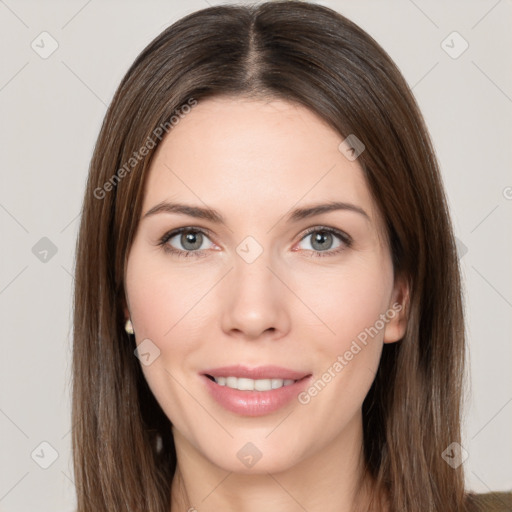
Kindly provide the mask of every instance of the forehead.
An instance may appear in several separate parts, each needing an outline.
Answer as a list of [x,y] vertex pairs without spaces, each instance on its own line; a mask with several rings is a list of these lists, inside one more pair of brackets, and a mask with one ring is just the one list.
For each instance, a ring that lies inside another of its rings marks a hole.
[[159,202],[173,199],[207,204],[222,212],[225,217],[239,216],[241,211],[250,216],[282,215],[292,207],[323,201],[345,201],[363,207],[374,220],[379,220],[361,167],[356,160],[351,162],[337,149],[344,138],[314,113],[302,106],[280,100],[265,101],[222,97],[200,101],[169,133],[162,141],[152,162],[146,186],[143,212]]

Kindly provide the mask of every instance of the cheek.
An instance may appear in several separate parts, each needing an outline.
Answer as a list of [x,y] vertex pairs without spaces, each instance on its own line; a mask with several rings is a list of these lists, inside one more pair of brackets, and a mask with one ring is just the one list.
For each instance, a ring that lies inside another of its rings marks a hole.
[[310,332],[305,338],[310,339],[315,351],[317,375],[312,387],[306,392],[301,403],[311,403],[317,414],[328,416],[333,425],[339,425],[360,407],[374,379],[379,363],[382,350],[385,324],[380,317],[386,313],[392,291],[393,273],[391,261],[385,257],[355,259],[344,269],[324,275],[320,274],[315,275],[315,279],[306,280],[300,290],[301,295],[322,322],[322,327],[317,322],[309,327]]
[[[304,279],[297,283],[298,294],[309,307],[312,313],[323,325],[320,330],[317,322],[311,327],[317,329],[317,335],[311,334],[313,339],[317,338],[319,331],[323,332],[324,348],[326,352],[335,353],[348,348],[354,339],[364,340],[364,333],[370,329],[374,338],[380,341],[383,335],[382,322],[379,322],[380,315],[386,312],[392,290],[392,280],[393,272],[391,264],[384,258],[380,259],[376,257],[359,260],[355,259],[345,266],[336,271],[319,272]],[[375,335],[375,325],[380,334]]]
[[[208,299],[205,295],[213,284],[197,271],[185,270],[181,267],[174,266],[164,257],[149,252],[146,248],[138,246],[135,241],[128,260],[126,276],[126,292],[137,344],[150,340],[157,347],[159,354],[154,364],[142,367],[150,386],[159,382],[158,386],[165,388],[173,387],[171,374],[178,379],[191,370],[191,357],[201,346],[204,341],[204,313],[200,307],[208,304]],[[157,396],[159,390],[153,389]]]
[[133,287],[128,290],[132,319],[137,339],[149,338],[160,344],[167,337],[166,335],[173,327],[177,320],[176,317],[181,309],[181,304],[170,286],[165,286],[165,280],[154,281],[150,278],[147,279],[141,279],[138,284],[132,283]]
[[[137,346],[150,340],[156,346],[158,354],[150,364],[141,364],[141,368],[148,385],[159,404],[173,424],[182,431],[190,430],[194,421],[190,419],[190,397],[183,390],[182,386],[185,381],[184,375],[191,375],[191,369],[187,366],[191,354],[196,350],[201,338],[194,331],[194,325],[202,324],[196,316],[197,311],[193,307],[203,293],[198,289],[199,283],[193,283],[181,273],[170,272],[167,264],[156,261],[154,257],[140,250],[134,245],[128,261],[126,280],[126,290]],[[149,266],[146,261],[152,261]]]
[[137,341],[147,338],[154,340],[163,350],[167,341],[173,338],[182,325],[189,323],[194,313],[193,306],[204,294],[202,283],[186,272],[177,272],[164,257],[156,256],[141,249],[134,244],[127,266],[126,287],[130,312],[136,335]]

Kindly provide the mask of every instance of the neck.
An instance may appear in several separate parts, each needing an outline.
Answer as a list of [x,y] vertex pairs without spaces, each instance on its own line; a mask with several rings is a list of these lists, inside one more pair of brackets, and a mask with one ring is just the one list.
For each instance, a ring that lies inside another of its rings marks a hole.
[[217,511],[258,512],[262,510],[285,512],[295,512],[300,509],[309,511],[336,512],[367,511],[370,494],[370,484],[363,476],[364,465],[363,460],[362,418],[358,415],[339,436],[323,446],[312,455],[297,462],[294,466],[280,472],[238,473],[224,470],[207,459],[198,451],[178,432],[173,428],[177,457],[177,466],[171,489],[171,511],[185,512],[190,511],[212,512]]

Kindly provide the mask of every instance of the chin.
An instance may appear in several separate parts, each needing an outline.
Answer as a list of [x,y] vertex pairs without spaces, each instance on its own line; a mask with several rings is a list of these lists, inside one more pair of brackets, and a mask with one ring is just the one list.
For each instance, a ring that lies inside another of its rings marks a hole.
[[207,457],[213,464],[226,471],[239,474],[256,475],[264,475],[268,473],[274,474],[286,471],[299,464],[301,459],[297,455],[298,449],[293,447],[277,449],[267,442],[265,447],[263,442],[256,441],[253,443],[249,441],[230,443],[230,446],[219,446],[220,453],[209,453],[203,452],[203,456]]

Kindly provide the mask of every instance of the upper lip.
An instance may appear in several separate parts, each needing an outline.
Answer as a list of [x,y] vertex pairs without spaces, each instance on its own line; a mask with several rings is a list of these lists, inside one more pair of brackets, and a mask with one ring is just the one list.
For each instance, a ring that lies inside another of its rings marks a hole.
[[271,365],[260,366],[251,368],[243,365],[233,365],[231,366],[227,366],[209,369],[202,372],[205,375],[209,375],[213,377],[228,377],[232,376],[240,378],[247,378],[255,380],[262,379],[286,379],[299,380],[311,374],[307,372],[298,371],[282,367]]

